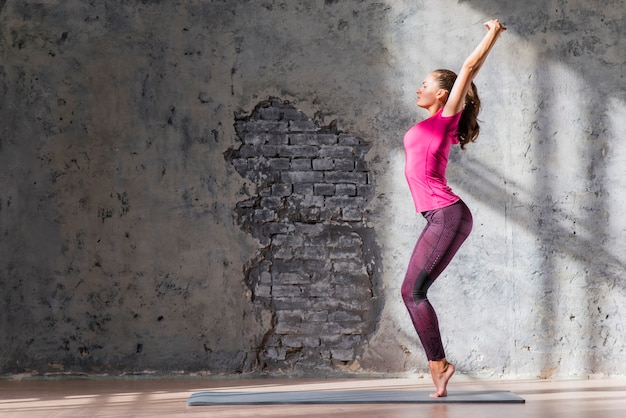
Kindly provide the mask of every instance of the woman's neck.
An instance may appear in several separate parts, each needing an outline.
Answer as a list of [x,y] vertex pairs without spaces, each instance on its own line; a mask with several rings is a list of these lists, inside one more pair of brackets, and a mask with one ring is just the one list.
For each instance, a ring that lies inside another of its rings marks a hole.
[[439,102],[437,102],[428,108],[429,116],[433,116],[434,115],[441,110],[444,106],[444,104]]

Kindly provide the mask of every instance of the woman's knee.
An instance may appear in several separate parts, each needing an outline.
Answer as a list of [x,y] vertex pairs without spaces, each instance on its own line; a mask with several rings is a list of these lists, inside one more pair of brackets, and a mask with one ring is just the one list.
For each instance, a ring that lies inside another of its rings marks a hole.
[[401,290],[401,295],[403,300],[405,304],[406,305],[410,304],[414,302],[412,294],[413,290],[412,292],[413,287],[411,282],[407,280],[405,280],[402,285]]

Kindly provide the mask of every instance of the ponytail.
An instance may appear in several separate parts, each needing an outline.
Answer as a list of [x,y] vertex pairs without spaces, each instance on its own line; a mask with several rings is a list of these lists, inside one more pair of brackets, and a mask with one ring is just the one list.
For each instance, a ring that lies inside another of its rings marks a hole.
[[[475,84],[472,82],[469,90],[465,98],[465,104],[460,119],[457,133],[461,149],[465,149],[466,145],[471,142],[475,142],[480,132],[480,128],[477,118],[481,108],[481,102]],[[453,71],[443,69],[439,69],[434,71],[438,76],[438,80],[441,87],[449,92],[452,88],[457,76]]]

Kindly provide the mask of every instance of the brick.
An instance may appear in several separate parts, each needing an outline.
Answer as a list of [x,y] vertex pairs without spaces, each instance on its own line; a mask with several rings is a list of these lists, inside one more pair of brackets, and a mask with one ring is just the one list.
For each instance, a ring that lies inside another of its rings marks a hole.
[[322,260],[302,259],[302,264],[304,271],[330,271],[332,264],[329,260]]
[[358,138],[351,135],[341,134],[338,139],[338,143],[341,145],[358,145],[362,144],[362,140]]
[[335,285],[335,297],[347,301],[362,301],[367,299],[373,297],[372,290],[368,286],[361,284],[350,284],[346,285]]
[[303,346],[305,347],[309,347],[313,348],[318,347],[321,345],[321,341],[319,337],[305,337],[302,341]]
[[307,298],[317,298],[321,299],[325,298],[332,297],[334,293],[334,290],[328,282],[315,282],[310,285],[302,289],[303,291],[303,296]]
[[338,139],[337,135],[333,134],[319,134],[319,133],[315,135],[316,142],[320,145],[335,145],[338,143]]
[[335,163],[332,159],[328,158],[319,158],[317,159],[313,159],[312,162],[312,166],[313,170],[322,171],[326,171],[335,169]]
[[369,281],[369,275],[364,271],[358,272],[354,272],[348,271],[346,272],[333,272],[330,277],[331,284],[361,283]]
[[[288,309],[326,309],[330,310],[337,309],[342,304],[347,307],[343,309],[352,309],[348,302],[338,300],[333,298],[313,299],[303,299],[283,298],[273,297],[272,303],[277,312]],[[362,301],[354,302],[357,307],[361,307]]]
[[324,219],[328,221],[337,221],[341,220],[342,217],[341,212],[341,207],[325,207],[321,212],[321,217]]
[[329,257],[331,260],[362,259],[362,251],[360,246],[356,246],[349,248],[342,248],[330,247],[329,252]]
[[320,359],[325,360],[331,360],[331,355],[330,350],[322,350],[319,355]]
[[325,202],[326,207],[331,208],[336,207],[334,208],[355,207],[365,207],[365,200],[361,197],[347,197],[326,197]]
[[265,120],[272,120],[277,121],[281,119],[283,115],[283,113],[282,109],[275,107],[269,107],[267,108],[262,108],[258,109],[258,115],[260,119]]
[[287,134],[277,133],[273,133],[271,134],[266,134],[266,144],[271,145],[287,145],[289,142],[289,138]]
[[307,322],[327,322],[329,317],[329,312],[327,311],[313,311],[311,312],[304,312],[301,319]]
[[282,199],[279,197],[265,197],[261,199],[261,203],[260,204],[263,209],[276,209],[282,206]]
[[[355,335],[345,335],[341,340],[336,346],[338,348],[353,348],[361,343],[361,342],[363,338],[360,334],[360,332],[358,333],[353,334]],[[361,330],[361,328],[358,329]]]
[[315,171],[290,171],[288,172],[281,172],[280,178],[282,183],[319,183],[323,182],[324,177],[324,173]]
[[338,237],[336,243],[337,247],[346,247],[361,246],[363,243],[362,238],[356,233],[352,233],[348,234],[343,234]]
[[301,327],[298,323],[298,325],[290,325],[283,322],[278,322],[278,323],[275,328],[275,333],[279,335],[298,334],[301,332]]
[[264,157],[260,157],[251,157],[247,159],[247,169],[246,177],[251,178],[258,178],[264,174],[267,170],[268,162]]
[[277,235],[272,238],[272,246],[281,246],[298,247],[303,246],[304,242],[303,237],[299,234],[287,234],[283,235]]
[[273,250],[272,254],[275,259],[284,259],[288,260],[294,258],[294,254],[291,247],[287,246],[282,246],[278,247],[274,247],[274,252]]
[[329,241],[328,234],[323,234],[319,235],[315,234],[317,235],[306,236],[304,240],[304,245],[309,246],[327,246],[332,249],[332,244],[329,244]]
[[343,208],[341,212],[341,219],[342,219],[347,222],[358,222],[363,220],[363,214],[361,210],[349,208]]
[[330,134],[308,133],[302,134],[289,134],[289,144],[294,145],[310,145],[314,146],[327,145],[337,145],[337,136]]
[[301,338],[290,336],[284,336],[281,338],[281,342],[284,346],[288,347],[297,348],[301,348],[303,347],[303,343]]
[[265,236],[270,237],[274,235],[281,234],[285,234],[293,231],[294,229],[293,224],[288,224],[276,222],[270,222],[272,223],[267,223],[263,225],[263,232]]
[[282,183],[278,184],[273,184],[271,187],[271,194],[272,196],[283,197],[290,196],[292,193],[292,184],[288,183]]
[[369,152],[370,146],[368,145],[362,145],[358,146],[353,146],[354,154],[357,158],[362,159],[364,159],[366,154]]
[[311,159],[309,158],[296,158],[291,160],[290,166],[291,170],[298,171],[304,171],[311,170],[312,166]]
[[293,187],[293,193],[299,195],[313,195],[314,193],[314,185],[311,183],[300,183],[298,184],[294,184]]
[[257,284],[255,288],[254,293],[255,297],[262,298],[270,298],[271,296],[271,291],[272,287],[269,285],[261,284]]
[[274,360],[283,361],[286,359],[286,352],[287,352],[286,348],[278,347],[267,347],[265,351],[265,355],[270,359]]
[[349,146],[322,146],[319,150],[319,157],[344,158],[349,158],[354,156],[354,152],[353,147]]
[[273,221],[276,219],[276,215],[275,211],[267,209],[258,209],[254,211],[254,221],[256,222],[260,222],[260,223]]
[[290,201],[293,205],[299,209],[301,213],[305,212],[310,208],[316,208],[320,209],[324,204],[324,196],[316,196],[311,194],[309,195],[293,195]]
[[319,152],[319,148],[315,146],[307,145],[283,145],[277,147],[277,155],[284,157],[317,157]]
[[342,260],[334,260],[333,265],[333,272],[342,272],[346,273],[355,272],[365,272],[365,267],[360,261]]
[[287,108],[283,109],[283,119],[289,121],[308,120],[308,117],[303,113],[293,108]]
[[314,224],[314,225],[303,223],[298,223],[298,222],[294,224],[297,232],[301,234],[305,234],[311,236],[315,236],[323,234],[326,232],[327,226],[320,224]]
[[332,171],[323,172],[323,177],[326,183],[351,183],[359,185],[360,184],[367,184],[367,174],[360,172],[352,172]]
[[362,171],[366,172],[369,171],[368,165],[366,161],[362,159],[356,159],[355,161],[355,165],[354,170],[358,171]]
[[273,271],[280,272],[299,272],[303,271],[304,267],[303,260],[291,259],[289,260],[275,260],[273,264]]
[[284,285],[291,284],[299,285],[300,284],[308,284],[311,282],[311,278],[306,273],[296,272],[289,273],[272,273],[273,282],[276,284],[280,284]]
[[335,188],[335,194],[338,195],[352,196],[356,196],[357,192],[357,188],[356,185],[352,184],[337,184]]
[[282,137],[282,142],[279,143],[287,143],[287,135],[276,135],[263,132],[259,133],[260,132],[247,132],[243,138],[243,143],[247,145],[257,146],[269,143],[270,140],[274,143],[276,137]]
[[325,260],[328,256],[328,248],[324,246],[307,246],[296,249],[295,256],[308,260]]
[[351,323],[347,325],[345,324],[347,323],[341,323],[340,326],[340,331],[339,331],[344,337],[357,335],[363,333],[365,328],[363,324],[359,324]]
[[238,156],[237,157],[245,159],[252,157],[258,157],[259,149],[257,146],[248,144],[244,144],[234,153]]
[[320,342],[322,346],[327,347],[338,347],[338,345],[347,337],[339,333],[338,334],[330,335],[320,335]]
[[370,184],[366,184],[368,185],[358,185],[357,188],[357,195],[360,196],[372,196],[374,193],[374,186]]
[[277,319],[278,321],[291,324],[299,324],[302,320],[307,312],[299,309],[293,310],[281,310],[276,313]]
[[341,333],[341,325],[334,323],[326,322],[324,323],[320,323],[315,326],[308,328],[307,331],[310,331],[308,335],[314,335],[319,336],[323,335]]
[[254,133],[246,133],[243,137],[243,138],[242,142],[247,145],[255,146],[265,144],[265,139],[263,135],[264,134]]
[[339,349],[333,348],[330,350],[333,361],[334,360],[341,361],[353,361],[355,357],[354,349]]
[[319,130],[319,128],[312,120],[308,119],[309,120],[289,120],[289,132],[311,132]]
[[267,157],[277,157],[279,153],[279,148],[282,148],[282,146],[272,145],[262,145],[257,153],[260,151],[260,155]]
[[303,290],[300,286],[296,285],[272,285],[272,296],[277,297],[298,297],[302,295]]
[[338,171],[353,171],[355,168],[355,161],[352,159],[336,159],[334,160],[335,170]]
[[314,184],[314,194],[316,195],[327,196],[331,196],[335,194],[335,185],[333,184],[324,183],[320,183],[318,184]]
[[322,210],[318,207],[309,207],[307,208],[302,208],[300,209],[301,219],[307,222],[319,222],[322,216]]
[[245,174],[247,170],[247,158],[236,158],[231,160],[231,163],[239,174],[245,177]]
[[329,321],[336,322],[361,322],[363,318],[359,311],[352,312],[340,311],[336,311],[329,314]]
[[269,166],[270,168],[274,170],[287,170],[290,168],[290,164],[291,162],[289,158],[271,158],[268,160]]

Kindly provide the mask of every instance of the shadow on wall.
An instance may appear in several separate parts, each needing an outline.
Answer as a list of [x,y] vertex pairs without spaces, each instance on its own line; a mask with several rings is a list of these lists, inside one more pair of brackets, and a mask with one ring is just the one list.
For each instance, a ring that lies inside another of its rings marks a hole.
[[[586,2],[547,1],[528,3],[513,1],[478,0],[470,2],[472,7],[486,14],[493,14],[508,26],[507,36],[513,35],[533,47],[535,62],[520,64],[529,66],[529,74],[518,74],[521,79],[511,81],[524,90],[533,82],[534,97],[527,95],[535,103],[525,103],[530,114],[529,127],[522,132],[510,132],[511,138],[502,138],[502,142],[522,143],[526,152],[511,157],[526,160],[522,186],[512,179],[513,174],[499,173],[497,183],[492,173],[487,174],[481,163],[470,158],[455,158],[455,177],[472,178],[466,192],[498,212],[504,207],[506,218],[536,237],[536,251],[542,252],[534,292],[537,297],[537,336],[545,348],[539,361],[542,370],[551,370],[545,377],[556,371],[563,355],[571,349],[563,338],[559,324],[567,318],[557,316],[565,308],[564,293],[577,286],[583,304],[570,313],[569,321],[579,321],[585,361],[580,372],[588,374],[609,372],[600,363],[619,347],[620,329],[613,329],[615,309],[605,305],[611,300],[610,291],[624,292],[624,285],[619,280],[626,270],[625,259],[612,253],[611,240],[620,232],[610,230],[609,195],[611,138],[617,138],[617,132],[611,132],[611,98],[624,107],[623,53],[619,54],[623,21],[623,1],[615,1],[603,8],[593,8]],[[573,272],[565,272],[571,264],[575,265]],[[520,109],[507,109],[511,115]],[[566,162],[564,156],[574,157]]]

